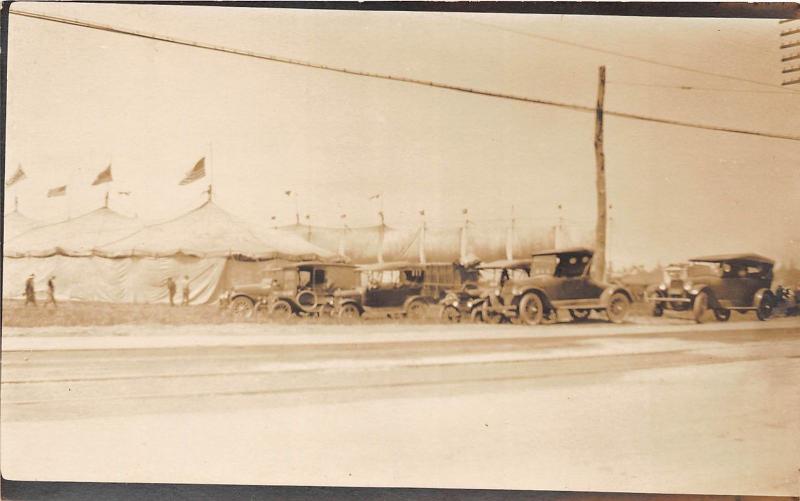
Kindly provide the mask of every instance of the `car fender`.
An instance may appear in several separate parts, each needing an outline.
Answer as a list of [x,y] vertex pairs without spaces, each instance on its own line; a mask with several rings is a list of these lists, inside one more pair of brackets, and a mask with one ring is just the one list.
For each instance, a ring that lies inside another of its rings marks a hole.
[[620,293],[624,294],[631,303],[634,301],[633,294],[628,290],[624,287],[618,286],[608,286],[602,293],[600,297],[600,301],[603,306],[606,307],[609,305],[611,297],[616,293]]
[[430,298],[426,296],[420,295],[414,295],[407,297],[403,304],[403,309],[406,310],[411,303],[415,301],[421,301],[427,305],[436,303]]
[[245,293],[233,293],[228,300],[229,304],[235,300],[236,299],[242,297],[246,298],[253,302],[254,305],[259,303],[259,300]]
[[355,306],[359,311],[362,315],[365,312],[364,308],[360,301],[359,301],[354,298],[343,298],[339,303],[338,308],[351,304]]
[[529,287],[522,290],[519,294],[515,294],[512,303],[513,305],[518,306],[520,302],[522,297],[529,293],[534,293],[538,295],[542,301],[544,308],[552,308],[550,300],[547,294],[542,290],[538,288],[534,287]]
[[766,288],[762,288],[755,293],[753,297],[753,302],[752,306],[757,307],[761,304],[762,299],[766,297],[771,297],[772,305],[774,307],[776,302],[774,293],[770,289]]

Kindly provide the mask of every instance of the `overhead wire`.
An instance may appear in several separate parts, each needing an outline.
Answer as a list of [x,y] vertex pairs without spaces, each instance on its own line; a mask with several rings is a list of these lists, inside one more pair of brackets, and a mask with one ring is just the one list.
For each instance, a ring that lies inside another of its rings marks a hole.
[[485,22],[458,17],[457,19],[464,23],[478,25],[523,36],[529,37],[567,46],[574,47],[640,62],[703,75],[710,76],[780,89],[786,94],[800,94],[800,91],[794,91],[786,89],[780,85],[763,81],[750,79],[739,76],[705,70],[674,64],[613,50],[598,47],[553,37],[538,34]]
[[[598,109],[594,107],[565,102],[527,97],[439,82],[429,81],[408,77],[358,70],[278,56],[214,45],[201,42],[180,39],[78,20],[19,10],[12,10],[10,14],[52,22],[107,32],[218,52],[231,54],[274,62],[356,76],[399,82],[503,99],[548,106],[588,113],[596,113]],[[604,110],[603,115],[629,119],[692,128],[795,141],[800,141],[800,136],[749,130],[730,127],[710,125],[610,110]]]

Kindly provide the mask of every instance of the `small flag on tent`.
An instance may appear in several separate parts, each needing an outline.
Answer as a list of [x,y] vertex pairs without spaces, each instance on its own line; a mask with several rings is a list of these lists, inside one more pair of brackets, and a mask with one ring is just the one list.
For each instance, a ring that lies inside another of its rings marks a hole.
[[381,197],[381,194],[379,193],[369,197],[369,200],[372,200],[377,199]]
[[110,165],[98,174],[92,185],[93,186],[113,181],[111,170],[111,165]]
[[8,181],[6,181],[6,186],[10,186],[9,187],[26,178],[26,175],[20,165],[18,168]]
[[291,196],[293,192],[291,190],[287,190],[286,192],[285,190],[285,195],[287,196]]
[[131,192],[129,191],[118,191],[117,194],[123,196],[130,196],[131,194]]
[[462,214],[466,215],[467,213],[468,215],[468,209],[464,208],[466,209],[462,209]]
[[66,194],[66,185],[64,185],[49,190],[47,194],[48,198],[61,196],[65,196]]
[[421,216],[425,216],[425,210],[423,209],[424,210],[420,210],[419,213]]
[[305,217],[306,220],[310,220],[310,214],[306,214]]
[[347,216],[347,214],[341,214],[340,217],[341,219],[345,219]]
[[201,158],[189,172],[185,176],[180,182],[179,185],[184,185],[189,184],[204,177],[205,177],[205,158]]
[[276,216],[271,216],[271,220],[275,221],[276,220]]

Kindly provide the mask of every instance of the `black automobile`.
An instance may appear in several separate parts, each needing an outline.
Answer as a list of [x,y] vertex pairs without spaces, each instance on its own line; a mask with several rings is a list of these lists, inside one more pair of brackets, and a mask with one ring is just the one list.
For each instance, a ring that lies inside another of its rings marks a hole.
[[431,307],[440,303],[447,293],[477,279],[477,271],[456,263],[426,263],[392,262],[361,266],[362,286],[350,291],[341,291],[336,294],[336,308],[338,316],[343,319],[353,319],[365,314],[376,316],[403,317],[419,321],[429,315]]
[[777,300],[771,289],[774,261],[766,257],[750,253],[707,256],[692,259],[685,265],[674,267],[665,278],[664,282],[655,288],[647,298],[653,305],[653,316],[662,316],[665,310],[690,311],[696,322],[702,322],[707,311],[711,310],[718,321],[729,320],[732,310],[743,314],[755,310],[758,320],[765,320],[771,316]]

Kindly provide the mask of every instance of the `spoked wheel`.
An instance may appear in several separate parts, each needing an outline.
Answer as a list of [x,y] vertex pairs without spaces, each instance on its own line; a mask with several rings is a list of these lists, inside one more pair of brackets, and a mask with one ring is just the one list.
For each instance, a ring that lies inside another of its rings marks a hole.
[[692,311],[694,320],[698,323],[702,323],[705,314],[708,308],[708,294],[705,292],[700,292],[695,298],[692,307]]
[[519,317],[522,322],[529,325],[535,325],[541,323],[544,315],[542,299],[535,293],[526,293],[521,299],[519,305]]
[[345,322],[352,322],[357,320],[361,317],[361,312],[357,306],[351,303],[347,303],[342,306],[339,310],[338,315],[339,319]]
[[591,310],[587,309],[570,309],[569,312],[570,315],[573,320],[579,322],[587,320],[590,316]]
[[270,318],[274,320],[281,321],[286,321],[291,317],[293,313],[291,305],[286,301],[282,300],[278,300],[271,306],[270,311]]
[[470,314],[470,318],[473,323],[483,323],[484,321],[483,312],[481,307],[475,307],[471,312]]
[[765,294],[762,298],[756,311],[757,317],[759,320],[764,321],[768,319],[772,315],[774,308],[773,303],[774,305],[773,299],[770,294]]
[[440,319],[447,323],[456,323],[460,322],[461,318],[461,313],[456,307],[452,306],[447,306],[442,309],[440,315]]
[[614,323],[622,323],[627,316],[630,306],[630,301],[626,295],[618,292],[611,296],[606,312],[609,320]]
[[407,318],[414,321],[418,321],[423,319],[426,315],[427,309],[427,305],[423,302],[419,300],[415,300],[410,303],[407,308],[406,313]]
[[239,296],[231,300],[230,309],[236,318],[252,318],[255,308],[255,304],[250,298],[243,296]]
[[732,311],[724,309],[719,309],[719,308],[714,310],[714,314],[715,318],[719,321],[724,321],[722,322],[729,320]]

